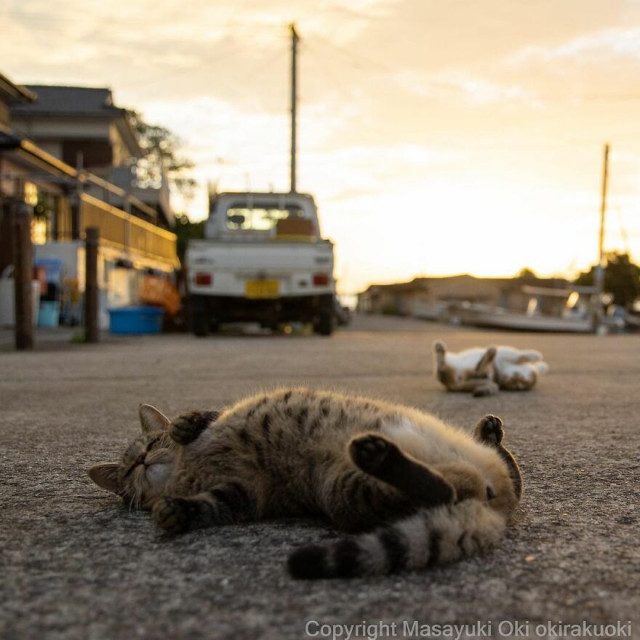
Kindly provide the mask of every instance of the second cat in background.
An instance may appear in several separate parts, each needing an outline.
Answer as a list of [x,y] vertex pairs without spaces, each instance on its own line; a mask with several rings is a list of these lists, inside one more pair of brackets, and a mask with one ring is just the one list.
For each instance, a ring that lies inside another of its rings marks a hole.
[[477,347],[458,352],[447,351],[446,345],[441,341],[435,341],[434,346],[436,378],[450,391],[470,392],[475,396],[484,396],[493,395],[500,390],[529,390],[535,386],[538,376],[548,371],[548,366],[540,352],[535,350],[522,350],[507,346],[489,347]]

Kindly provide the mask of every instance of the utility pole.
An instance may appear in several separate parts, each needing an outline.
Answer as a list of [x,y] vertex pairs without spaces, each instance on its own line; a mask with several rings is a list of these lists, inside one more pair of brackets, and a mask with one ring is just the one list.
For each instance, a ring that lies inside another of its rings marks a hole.
[[299,39],[294,23],[290,24],[291,40],[291,139],[290,162],[290,193],[296,193],[296,158],[297,136],[297,47]]
[[597,332],[602,323],[603,312],[602,305],[602,298],[604,291],[605,263],[604,247],[605,221],[607,202],[607,197],[609,165],[609,153],[610,149],[609,144],[605,144],[604,148],[601,193],[600,219],[598,251],[598,263],[594,275],[594,282],[596,293],[595,308],[593,318],[593,331]]

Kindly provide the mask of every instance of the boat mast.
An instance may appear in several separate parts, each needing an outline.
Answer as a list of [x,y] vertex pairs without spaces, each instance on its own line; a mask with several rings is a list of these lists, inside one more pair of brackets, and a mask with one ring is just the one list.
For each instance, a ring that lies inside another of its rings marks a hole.
[[291,130],[290,163],[290,193],[296,193],[296,157],[297,135],[297,47],[299,39],[294,23],[290,24],[291,42]]
[[594,321],[594,331],[597,331],[602,323],[603,316],[602,301],[604,290],[605,264],[604,246],[605,220],[607,204],[608,175],[609,171],[609,155],[610,147],[607,142],[604,147],[600,215],[600,222],[598,252],[598,263],[595,270],[594,277],[594,283],[596,290],[596,294]]

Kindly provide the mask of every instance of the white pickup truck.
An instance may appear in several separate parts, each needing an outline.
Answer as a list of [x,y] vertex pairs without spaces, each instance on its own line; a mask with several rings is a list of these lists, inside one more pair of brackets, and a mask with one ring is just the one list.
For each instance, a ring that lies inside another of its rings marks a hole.
[[195,335],[202,336],[218,329],[221,323],[237,321],[258,322],[264,327],[275,328],[279,323],[296,322],[313,323],[314,331],[322,336],[333,333],[335,317],[335,293],[333,243],[321,237],[316,206],[311,195],[296,193],[220,193],[213,202],[202,240],[191,240],[187,248],[186,261],[191,326]]

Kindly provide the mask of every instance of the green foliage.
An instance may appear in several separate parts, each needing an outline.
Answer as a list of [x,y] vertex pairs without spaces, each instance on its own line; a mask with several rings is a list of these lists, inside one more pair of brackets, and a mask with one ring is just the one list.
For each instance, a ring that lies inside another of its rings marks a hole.
[[[604,282],[605,291],[611,293],[614,297],[614,303],[626,307],[630,307],[636,298],[640,297],[640,267],[632,262],[628,253],[621,253],[613,252],[606,255],[607,263]],[[575,279],[575,284],[579,285],[592,286],[594,282],[595,265],[588,271],[582,273]]]
[[176,225],[174,231],[177,236],[177,251],[179,259],[183,261],[188,241],[192,239],[203,239],[206,220],[193,222],[184,214],[176,214]]
[[145,152],[145,156],[138,163],[138,181],[141,187],[160,187],[163,168],[166,173],[167,177],[173,187],[188,199],[192,197],[196,182],[188,173],[194,166],[194,162],[180,154],[181,140],[173,133],[164,127],[147,123],[139,112],[131,110],[127,113],[131,124],[138,135],[139,144]]
[[523,267],[518,273],[516,277],[527,282],[534,282],[538,280],[538,276],[536,275],[534,271],[527,267]]
[[37,203],[33,209],[33,217],[37,220],[50,220],[55,213],[55,203],[52,196],[42,191],[38,190],[37,199]]

